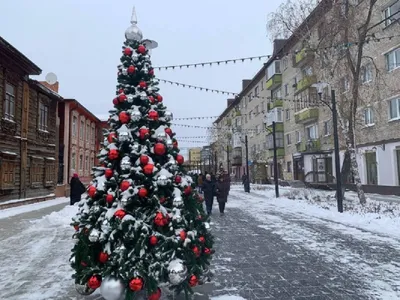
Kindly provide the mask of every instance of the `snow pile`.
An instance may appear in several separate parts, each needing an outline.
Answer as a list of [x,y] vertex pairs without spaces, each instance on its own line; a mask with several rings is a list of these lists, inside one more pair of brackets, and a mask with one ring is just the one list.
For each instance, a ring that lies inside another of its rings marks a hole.
[[229,295],[220,295],[222,296],[212,297],[209,299],[213,300],[246,300],[246,299],[239,296]]

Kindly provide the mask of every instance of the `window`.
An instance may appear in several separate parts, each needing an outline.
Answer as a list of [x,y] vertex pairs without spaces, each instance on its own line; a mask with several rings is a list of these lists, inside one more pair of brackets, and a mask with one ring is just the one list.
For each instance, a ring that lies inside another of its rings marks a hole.
[[327,136],[331,135],[331,122],[329,119],[328,121],[324,121],[324,135]]
[[76,155],[77,154],[73,153],[71,155],[71,167],[72,169],[76,169]]
[[386,61],[386,67],[388,71],[391,71],[399,67],[400,67],[400,48],[398,48],[390,52],[385,55]]
[[5,190],[14,189],[15,187],[16,170],[17,170],[16,166],[16,162],[15,158],[10,158],[10,159],[1,157],[0,163],[0,180],[1,178],[0,184],[0,188],[1,190]]
[[400,18],[399,13],[398,13],[400,9],[400,3],[399,1],[395,1],[397,2],[393,4],[385,9],[383,13],[384,23],[385,27],[389,26],[390,25],[394,22]]
[[86,138],[87,142],[90,142],[90,124],[87,124],[86,131]]
[[286,144],[289,145],[291,144],[291,134],[289,133],[287,134],[286,135]]
[[255,97],[258,97],[259,95],[259,88],[260,87],[256,86],[254,91]]
[[264,89],[264,79],[262,79],[261,82],[261,91],[265,90]]
[[95,144],[95,127],[92,127],[91,130],[92,134],[91,132],[91,138],[92,144]]
[[280,61],[278,60],[273,62],[268,66],[267,71],[267,80],[273,76],[273,75],[277,74],[281,74],[281,72]]
[[290,111],[291,110],[287,109],[285,111],[286,116],[286,120],[290,120]]
[[279,88],[273,91],[272,92],[272,99],[281,99],[281,88]]
[[43,185],[43,176],[44,166],[42,161],[32,159],[30,163],[30,183],[32,187],[38,187]]
[[80,129],[80,134],[79,132],[80,138],[82,141],[84,137],[84,122],[85,121],[81,120]]
[[[282,132],[277,132],[276,135],[276,144],[277,148],[284,148],[284,133]],[[273,149],[273,135],[271,134],[270,133],[267,137],[267,148],[269,149]]]
[[285,84],[284,87],[285,96],[288,96],[289,94],[288,84]]
[[4,118],[8,120],[13,120],[15,116],[15,104],[16,90],[14,86],[8,83],[6,83],[6,89],[4,105]]
[[296,144],[300,143],[301,141],[301,136],[300,131],[296,131],[295,133],[296,139]]
[[282,111],[282,109],[281,108],[277,108],[277,113],[276,122],[283,122]]
[[254,97],[253,98],[253,93],[251,92],[248,97],[249,98],[249,102],[251,102],[252,101]]
[[346,92],[348,92],[350,89],[350,84],[348,76],[346,76],[341,79],[341,88],[343,93]]
[[306,127],[306,134],[307,140],[314,140],[318,138],[317,125],[311,125],[313,126]]
[[85,156],[85,170],[88,171],[89,169],[89,157],[87,156]]
[[288,65],[288,57],[284,57],[286,58],[283,58],[282,63],[282,69],[285,70],[287,69]]
[[48,127],[48,106],[47,106],[42,103],[40,103],[39,106],[39,130],[46,131],[47,131]]
[[371,107],[368,107],[364,109],[364,124],[368,126],[370,126],[374,124],[374,116],[373,111]]
[[361,67],[361,81],[364,83],[372,81],[372,64],[370,63],[366,65]]
[[400,119],[400,98],[396,98],[398,99],[394,99],[390,100],[390,119]]
[[79,170],[83,170],[83,156],[82,153],[79,157]]
[[77,135],[77,117],[74,116],[72,122],[72,134],[75,138]]
[[257,105],[254,110],[255,110],[255,115],[258,115],[259,113],[259,106]]
[[252,118],[252,111],[250,111],[248,115],[249,116],[248,119],[251,120]]
[[247,123],[248,122],[247,117],[247,113],[244,117],[245,119],[245,123]]
[[56,169],[54,163],[54,161],[47,161],[45,167],[45,173],[44,178],[45,176],[45,181],[44,183],[46,187],[49,187],[54,185],[56,176]]
[[292,163],[293,162],[289,161],[287,163],[287,172],[290,173],[292,172]]
[[260,125],[256,125],[256,133],[259,134],[261,133],[261,126]]
[[264,100],[261,104],[261,111],[264,112],[265,110],[265,102]]

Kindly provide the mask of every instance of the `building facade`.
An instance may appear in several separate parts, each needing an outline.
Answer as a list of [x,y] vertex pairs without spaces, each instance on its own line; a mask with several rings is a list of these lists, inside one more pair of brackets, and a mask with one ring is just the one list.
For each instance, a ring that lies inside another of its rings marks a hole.
[[94,115],[75,99],[65,99],[60,105],[58,111],[58,115],[60,119],[59,136],[59,159],[58,194],[61,195],[67,195],[69,191],[69,181],[73,173],[77,173],[84,184],[88,184],[91,180],[91,170],[97,163],[97,157],[103,138],[102,130],[105,125]]
[[189,151],[188,156],[189,154],[188,161],[189,165],[196,166],[200,164],[201,158],[201,148],[197,147],[195,148],[190,148]]
[[6,41],[0,37],[0,111],[1,115],[0,126],[0,133],[1,137],[0,144],[0,201],[22,198],[36,198],[41,199],[54,197],[57,174],[57,126],[57,111],[58,103],[62,100],[60,96],[36,81],[29,79],[29,75],[40,75],[42,70]]

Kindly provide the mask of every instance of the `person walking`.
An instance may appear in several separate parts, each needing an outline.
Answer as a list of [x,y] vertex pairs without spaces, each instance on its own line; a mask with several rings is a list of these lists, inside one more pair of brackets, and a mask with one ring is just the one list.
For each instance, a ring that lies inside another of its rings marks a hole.
[[204,199],[206,204],[206,208],[208,215],[211,215],[212,213],[213,202],[215,193],[215,184],[211,179],[211,175],[209,174],[207,174],[204,182],[203,183],[202,188],[204,196]]
[[86,189],[82,182],[81,182],[77,173],[74,173],[70,181],[70,205],[73,205],[81,200],[81,196],[86,190]]
[[219,206],[220,216],[224,216],[225,205],[226,205],[229,192],[230,185],[228,180],[225,176],[221,174],[216,184],[216,191],[217,199]]
[[202,193],[203,180],[203,176],[202,173],[200,173],[197,179],[197,184],[199,193]]

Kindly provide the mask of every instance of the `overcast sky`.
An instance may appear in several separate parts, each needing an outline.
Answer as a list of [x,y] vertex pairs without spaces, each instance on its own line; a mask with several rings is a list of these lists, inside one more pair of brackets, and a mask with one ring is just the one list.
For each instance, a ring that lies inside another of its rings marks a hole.
[[[43,72],[39,79],[43,79],[48,72],[56,73],[60,83],[60,94],[66,98],[75,98],[96,115],[105,115],[112,106],[112,100],[115,94],[116,75],[126,28],[130,25],[132,6],[136,6],[139,26],[146,38],[156,40],[160,46],[152,52],[153,66],[181,64],[271,54],[272,46],[266,35],[266,22],[268,13],[275,10],[281,1],[252,0],[244,1],[212,0],[191,1],[183,0],[166,1],[98,0],[19,0],[17,1],[0,1],[0,35],[23,53],[41,68]],[[224,66],[218,66],[180,70],[156,71],[156,76],[164,79],[221,90],[239,92],[241,88],[241,79],[252,78],[264,62],[256,61]],[[192,90],[161,83],[160,88],[166,104],[176,117],[213,116],[219,115],[226,107],[227,96]],[[187,128],[174,126],[178,136],[202,136],[207,134],[204,129]],[[176,121],[175,123],[210,126],[213,120]],[[205,145],[181,142],[180,147],[192,147]]]

